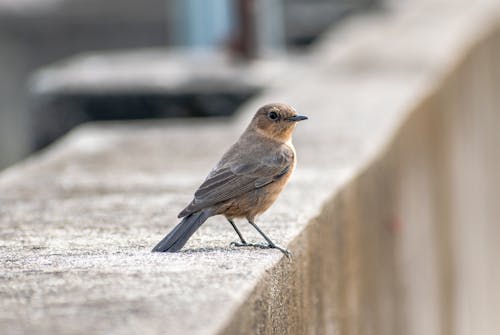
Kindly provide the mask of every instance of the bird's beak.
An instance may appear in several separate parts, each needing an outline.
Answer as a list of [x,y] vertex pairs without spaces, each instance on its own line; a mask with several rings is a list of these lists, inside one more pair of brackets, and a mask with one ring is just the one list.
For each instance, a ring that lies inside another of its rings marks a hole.
[[295,116],[287,118],[288,121],[299,122],[297,121],[307,120],[308,118],[307,116],[301,115],[295,115]]

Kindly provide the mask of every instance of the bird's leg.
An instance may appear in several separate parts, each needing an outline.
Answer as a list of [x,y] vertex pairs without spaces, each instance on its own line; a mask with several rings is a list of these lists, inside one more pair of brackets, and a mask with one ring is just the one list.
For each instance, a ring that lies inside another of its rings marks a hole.
[[251,245],[254,246],[264,248],[271,248],[280,250],[283,254],[289,258],[290,258],[292,254],[289,250],[283,248],[277,245],[268,237],[266,235],[253,221],[253,220],[248,219],[248,222],[260,233],[263,238],[267,241],[268,245],[255,244]]
[[232,226],[239,237],[240,238],[241,244],[237,242],[231,242],[230,246],[231,245],[243,246],[249,245],[243,237],[241,233],[232,219],[228,218],[227,219]]

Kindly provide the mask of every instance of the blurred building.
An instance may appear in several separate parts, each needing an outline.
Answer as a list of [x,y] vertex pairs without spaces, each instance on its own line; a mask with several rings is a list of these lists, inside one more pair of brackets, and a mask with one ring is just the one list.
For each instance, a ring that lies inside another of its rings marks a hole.
[[165,13],[165,4],[163,0],[126,1],[110,0],[106,1],[88,0],[0,0],[0,74],[0,149],[0,168],[8,165],[27,155],[32,150],[29,99],[27,81],[31,73],[39,67],[78,53],[93,50],[110,50],[165,45],[167,38],[167,25]]
[[[177,99],[171,95],[160,96],[161,103],[148,101],[148,94],[128,92],[121,97],[127,97],[126,101],[118,100],[117,104],[108,104],[113,99],[104,94],[89,96],[78,96],[53,106],[51,101],[35,96],[35,104],[28,88],[28,79],[37,69],[85,52],[128,50],[166,46],[196,50],[222,50],[242,59],[272,54],[282,54],[286,50],[293,50],[310,44],[326,27],[358,9],[371,7],[376,0],[278,0],[274,1],[258,0],[145,0],[141,1],[109,0],[104,2],[95,0],[0,0],[0,108],[0,168],[7,166],[55,139],[76,124],[97,119],[119,119],[169,116],[168,110],[187,111],[184,115],[210,115],[199,110],[205,108],[203,103],[198,103],[195,109],[177,107],[192,104],[190,99]],[[233,110],[243,99],[231,99],[225,108]],[[163,106],[161,113],[153,113],[143,106]],[[210,107],[217,106],[214,99],[200,99],[209,102]],[[176,105],[172,108],[167,108],[171,103]],[[158,91],[153,97],[158,100]]]

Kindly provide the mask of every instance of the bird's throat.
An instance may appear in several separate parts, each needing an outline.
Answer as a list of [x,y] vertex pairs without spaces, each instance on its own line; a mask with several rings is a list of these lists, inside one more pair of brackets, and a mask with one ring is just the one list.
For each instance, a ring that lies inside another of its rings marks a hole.
[[263,129],[256,127],[253,130],[259,135],[272,140],[283,143],[291,144],[292,140],[293,127],[292,129],[287,129],[283,131],[273,131],[269,129]]

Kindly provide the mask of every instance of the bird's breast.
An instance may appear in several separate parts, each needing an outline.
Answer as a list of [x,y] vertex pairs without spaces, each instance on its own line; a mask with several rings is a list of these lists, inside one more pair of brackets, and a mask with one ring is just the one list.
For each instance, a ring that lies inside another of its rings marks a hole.
[[290,146],[294,154],[290,168],[282,175],[278,177],[272,182],[262,187],[253,190],[228,201],[220,210],[228,217],[244,217],[252,219],[266,211],[276,200],[288,182],[294,170],[296,162],[294,146]]

